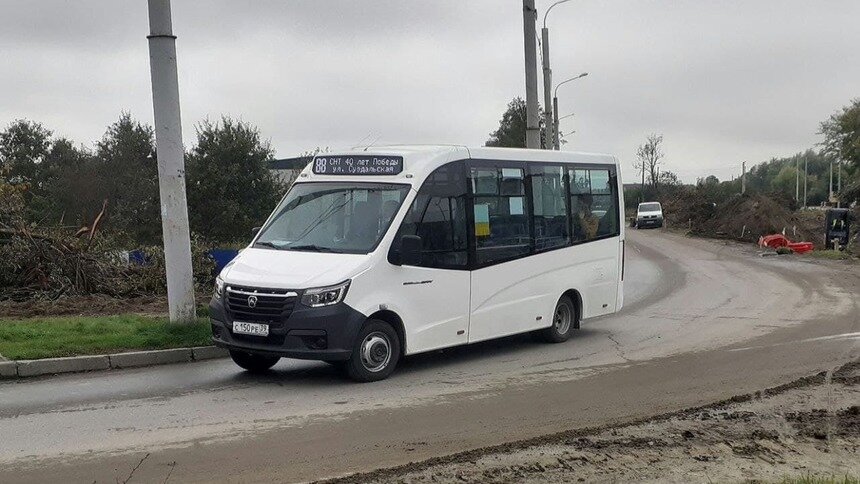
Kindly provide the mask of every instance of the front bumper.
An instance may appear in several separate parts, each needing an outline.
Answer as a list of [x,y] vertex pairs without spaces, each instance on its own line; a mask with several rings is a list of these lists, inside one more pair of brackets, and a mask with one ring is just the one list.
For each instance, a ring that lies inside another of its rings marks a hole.
[[233,317],[221,301],[214,298],[210,301],[210,320],[213,335],[212,340],[214,345],[228,349],[293,358],[332,361],[342,361],[350,358],[359,330],[367,317],[343,302],[328,307],[312,308],[305,307],[298,303],[288,316],[279,321],[269,321],[269,336],[265,337],[234,334],[232,330]]
[[648,219],[637,219],[637,227],[661,227],[663,224],[663,218],[650,218]]

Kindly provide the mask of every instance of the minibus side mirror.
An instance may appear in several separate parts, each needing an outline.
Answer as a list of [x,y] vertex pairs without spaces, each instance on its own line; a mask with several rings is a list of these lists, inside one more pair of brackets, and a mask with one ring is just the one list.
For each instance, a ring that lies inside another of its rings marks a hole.
[[255,236],[260,231],[262,227],[258,226],[259,227],[254,227],[251,229],[251,233],[252,237]]
[[409,265],[414,266],[420,264],[421,260],[422,244],[422,240],[420,236],[414,235],[403,235],[401,239],[400,258],[400,265]]

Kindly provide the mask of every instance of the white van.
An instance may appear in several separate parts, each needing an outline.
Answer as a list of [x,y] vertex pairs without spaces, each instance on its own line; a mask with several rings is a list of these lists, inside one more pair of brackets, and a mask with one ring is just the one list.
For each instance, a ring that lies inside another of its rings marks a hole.
[[525,332],[540,331],[549,342],[565,342],[581,320],[618,311],[622,305],[624,234],[619,165],[613,156],[559,151],[450,146],[391,146],[315,156],[247,247],[219,274],[210,308],[214,344],[229,349],[236,364],[249,371],[267,371],[282,357],[322,360],[343,366],[352,378],[365,382],[387,378],[403,356]]
[[664,218],[661,204],[658,202],[643,202],[638,205],[636,219],[636,228],[655,227],[663,227]]

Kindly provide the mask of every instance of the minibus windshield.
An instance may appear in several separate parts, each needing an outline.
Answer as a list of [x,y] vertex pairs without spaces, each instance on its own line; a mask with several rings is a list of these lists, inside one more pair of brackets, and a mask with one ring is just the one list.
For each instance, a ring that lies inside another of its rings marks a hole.
[[409,190],[409,186],[397,184],[324,182],[320,183],[296,183],[276,209],[269,222],[261,231],[253,247],[283,250],[335,253],[367,253],[375,249],[401,205]]
[[660,211],[661,207],[659,203],[644,203],[639,205],[638,210],[641,212],[649,212]]

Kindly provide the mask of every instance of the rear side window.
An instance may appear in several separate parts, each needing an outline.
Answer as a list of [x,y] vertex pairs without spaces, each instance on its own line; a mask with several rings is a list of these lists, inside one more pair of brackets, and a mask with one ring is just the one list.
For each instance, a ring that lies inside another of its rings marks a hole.
[[391,249],[389,260],[396,262],[399,257],[401,235],[419,235],[422,239],[422,260],[420,266],[433,268],[466,269],[468,264],[467,208],[467,186],[465,176],[465,168],[462,162],[453,162],[436,169],[423,184],[405,217]]
[[617,181],[614,173],[607,169],[576,169],[569,169],[570,183],[570,200],[572,223],[572,237],[575,242],[587,241],[602,237],[619,234],[618,208],[617,197]]
[[532,169],[531,183],[534,212],[535,251],[540,251],[565,246],[570,243],[570,228],[567,213],[565,190],[564,168],[560,166],[537,166]]

